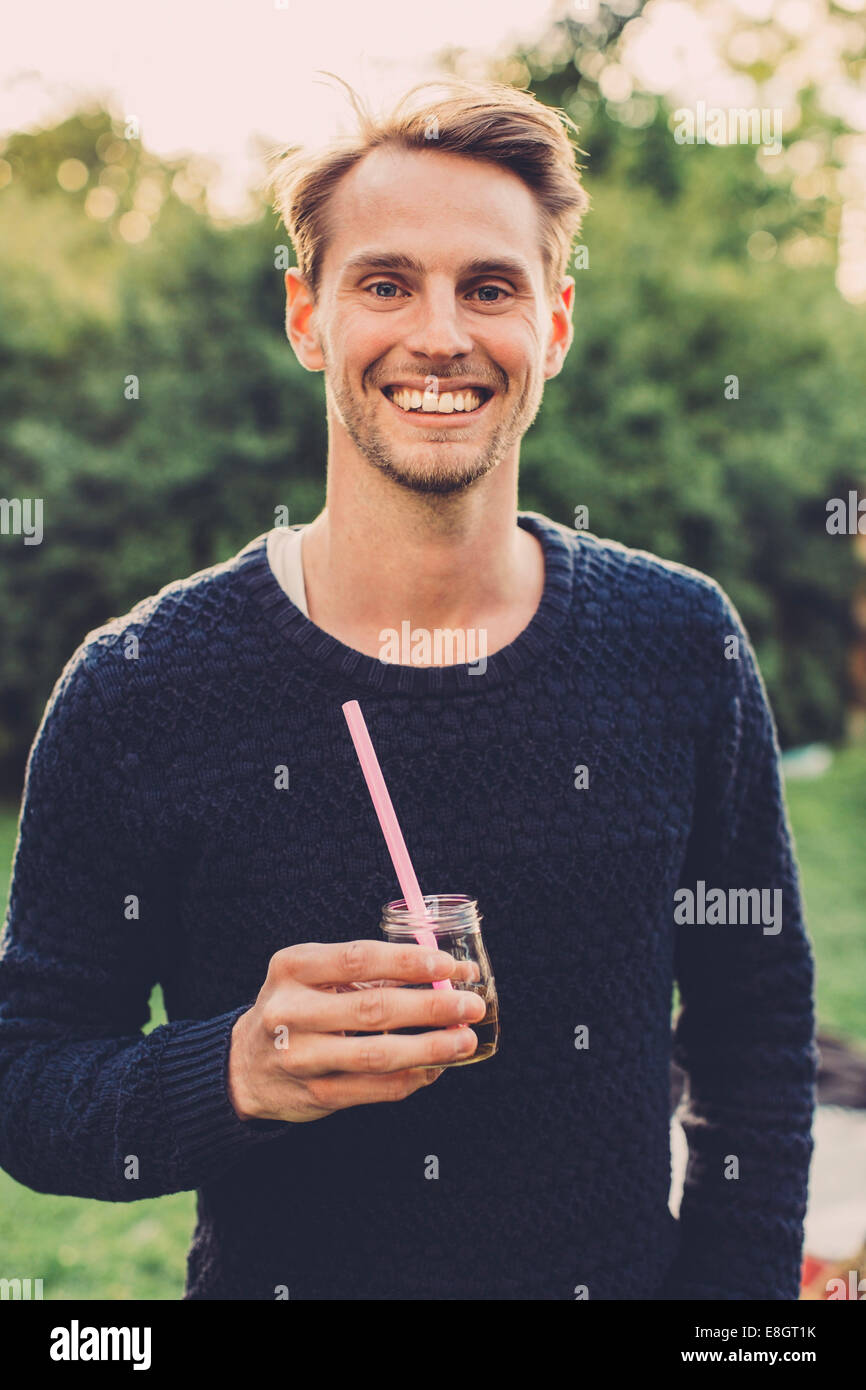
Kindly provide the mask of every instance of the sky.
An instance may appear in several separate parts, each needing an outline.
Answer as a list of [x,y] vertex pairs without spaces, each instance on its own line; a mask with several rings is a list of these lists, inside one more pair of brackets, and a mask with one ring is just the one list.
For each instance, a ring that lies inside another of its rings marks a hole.
[[438,0],[435,6],[398,4],[396,0],[318,0],[149,0],[145,6],[122,7],[113,0],[80,0],[74,5],[49,1],[9,12],[0,60],[0,133],[48,122],[73,107],[77,95],[114,97],[109,109],[139,119],[143,144],[167,158],[193,150],[220,162],[226,174],[211,191],[212,201],[227,208],[234,206],[248,184],[263,175],[254,135],[276,144],[324,139],[346,110],[344,98],[317,79],[317,68],[334,72],[368,96],[385,98],[440,70],[432,55],[447,44],[475,51],[479,63],[516,36],[534,37],[544,26],[552,0]]

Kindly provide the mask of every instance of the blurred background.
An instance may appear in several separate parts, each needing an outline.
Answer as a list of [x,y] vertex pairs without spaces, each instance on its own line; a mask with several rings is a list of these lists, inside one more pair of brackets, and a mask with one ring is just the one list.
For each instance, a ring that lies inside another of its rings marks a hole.
[[[300,141],[320,142],[352,124],[345,100],[318,70],[336,72],[378,105],[423,78],[449,72],[524,85],[576,121],[591,209],[575,251],[575,344],[521,450],[520,504],[571,526],[583,506],[588,530],[708,572],[730,593],[754,641],[783,746],[786,787],[818,969],[822,1070],[803,1297],[822,1297],[831,1263],[865,1272],[866,1194],[866,566],[866,460],[866,0],[504,0],[438,4],[433,12],[372,0],[361,7],[195,0],[174,12],[163,0],[134,15],[97,0],[69,10],[53,1],[11,21],[0,69],[0,489],[5,499],[43,498],[44,540],[28,546],[7,507],[0,536],[0,908],[4,909],[27,753],[55,679],[85,634],[168,582],[225,559],[275,523],[275,507],[288,506],[292,524],[312,520],[324,503],[324,381],[299,368],[282,330],[287,237],[261,192],[269,151]],[[45,1298],[180,1298],[195,1194],[117,1205],[35,1194],[0,1173],[0,1274],[44,1277]],[[712,109],[762,111],[777,140],[727,138],[711,130]],[[710,138],[682,143],[683,111],[705,119]],[[830,526],[834,498],[844,503],[845,525]],[[151,1026],[165,1020],[157,990]]]

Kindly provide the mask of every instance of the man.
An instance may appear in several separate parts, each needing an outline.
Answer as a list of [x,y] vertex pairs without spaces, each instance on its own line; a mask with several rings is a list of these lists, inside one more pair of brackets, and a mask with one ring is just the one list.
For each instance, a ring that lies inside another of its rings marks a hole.
[[[302,365],[325,376],[329,434],[326,508],[309,526],[261,534],[232,559],[168,587],[88,636],[61,674],[29,759],[2,968],[0,1163],[32,1188],[122,1201],[196,1187],[200,1210],[186,1284],[189,1299],[796,1299],[815,1078],[811,961],[779,779],[775,730],[753,652],[734,607],[710,578],[516,508],[519,446],[572,342],[569,248],[587,204],[564,123],[527,94],[491,84],[415,88],[390,117],[360,116],[357,138],[277,165],[274,186],[300,261],[286,276],[288,337]],[[382,905],[400,895],[341,713],[350,698],[364,711],[423,891],[477,898],[499,993],[501,1050],[478,1065],[444,1068],[476,1046],[472,991],[399,987],[470,977],[449,955],[384,943],[378,929]],[[670,1010],[675,977],[683,1000],[674,1049],[689,1078],[691,1162],[678,1221],[668,1209]],[[382,650],[407,623],[410,634],[459,633],[484,661],[392,660]],[[169,1023],[142,1037],[153,982],[162,982]]]

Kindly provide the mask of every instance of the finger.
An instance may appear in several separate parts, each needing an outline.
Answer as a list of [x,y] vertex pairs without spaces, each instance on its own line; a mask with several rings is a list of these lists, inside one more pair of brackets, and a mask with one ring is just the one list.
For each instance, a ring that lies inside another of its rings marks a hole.
[[342,943],[303,943],[286,948],[272,956],[269,972],[279,978],[292,978],[303,984],[315,985],[390,978],[419,982],[449,978],[453,975],[458,963],[444,951],[433,951],[414,943],[403,945],[371,940],[356,940]]
[[407,1026],[427,1028],[448,1027],[461,1022],[478,1022],[485,1016],[486,1002],[470,988],[460,988],[445,992],[431,988],[379,987],[343,993],[331,993],[321,989],[297,987],[291,993],[291,1025],[305,1032],[384,1032]]
[[319,1078],[335,1072],[388,1074],[409,1068],[439,1066],[471,1055],[477,1047],[477,1036],[469,1026],[451,1027],[415,1034],[363,1034],[353,1037],[343,1037],[330,1033],[289,1031],[286,1046],[277,1053],[279,1063],[291,1075],[302,1079]]
[[[387,985],[403,985],[404,981],[396,979],[383,978],[373,980],[353,981],[317,986],[321,988],[330,989],[340,993],[372,988]],[[456,960],[453,972],[450,977],[452,982],[473,983],[479,983],[481,976],[480,967],[476,961],[470,960]]]

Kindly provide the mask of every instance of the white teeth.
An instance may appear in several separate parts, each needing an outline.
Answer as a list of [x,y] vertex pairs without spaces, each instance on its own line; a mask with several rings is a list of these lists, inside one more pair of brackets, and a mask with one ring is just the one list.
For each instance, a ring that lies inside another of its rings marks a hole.
[[445,392],[440,394],[425,391],[422,396],[421,390],[405,388],[392,388],[390,396],[391,401],[404,411],[421,410],[426,413],[437,413],[470,412],[479,408],[483,402],[481,395],[473,390],[466,390],[457,393]]

